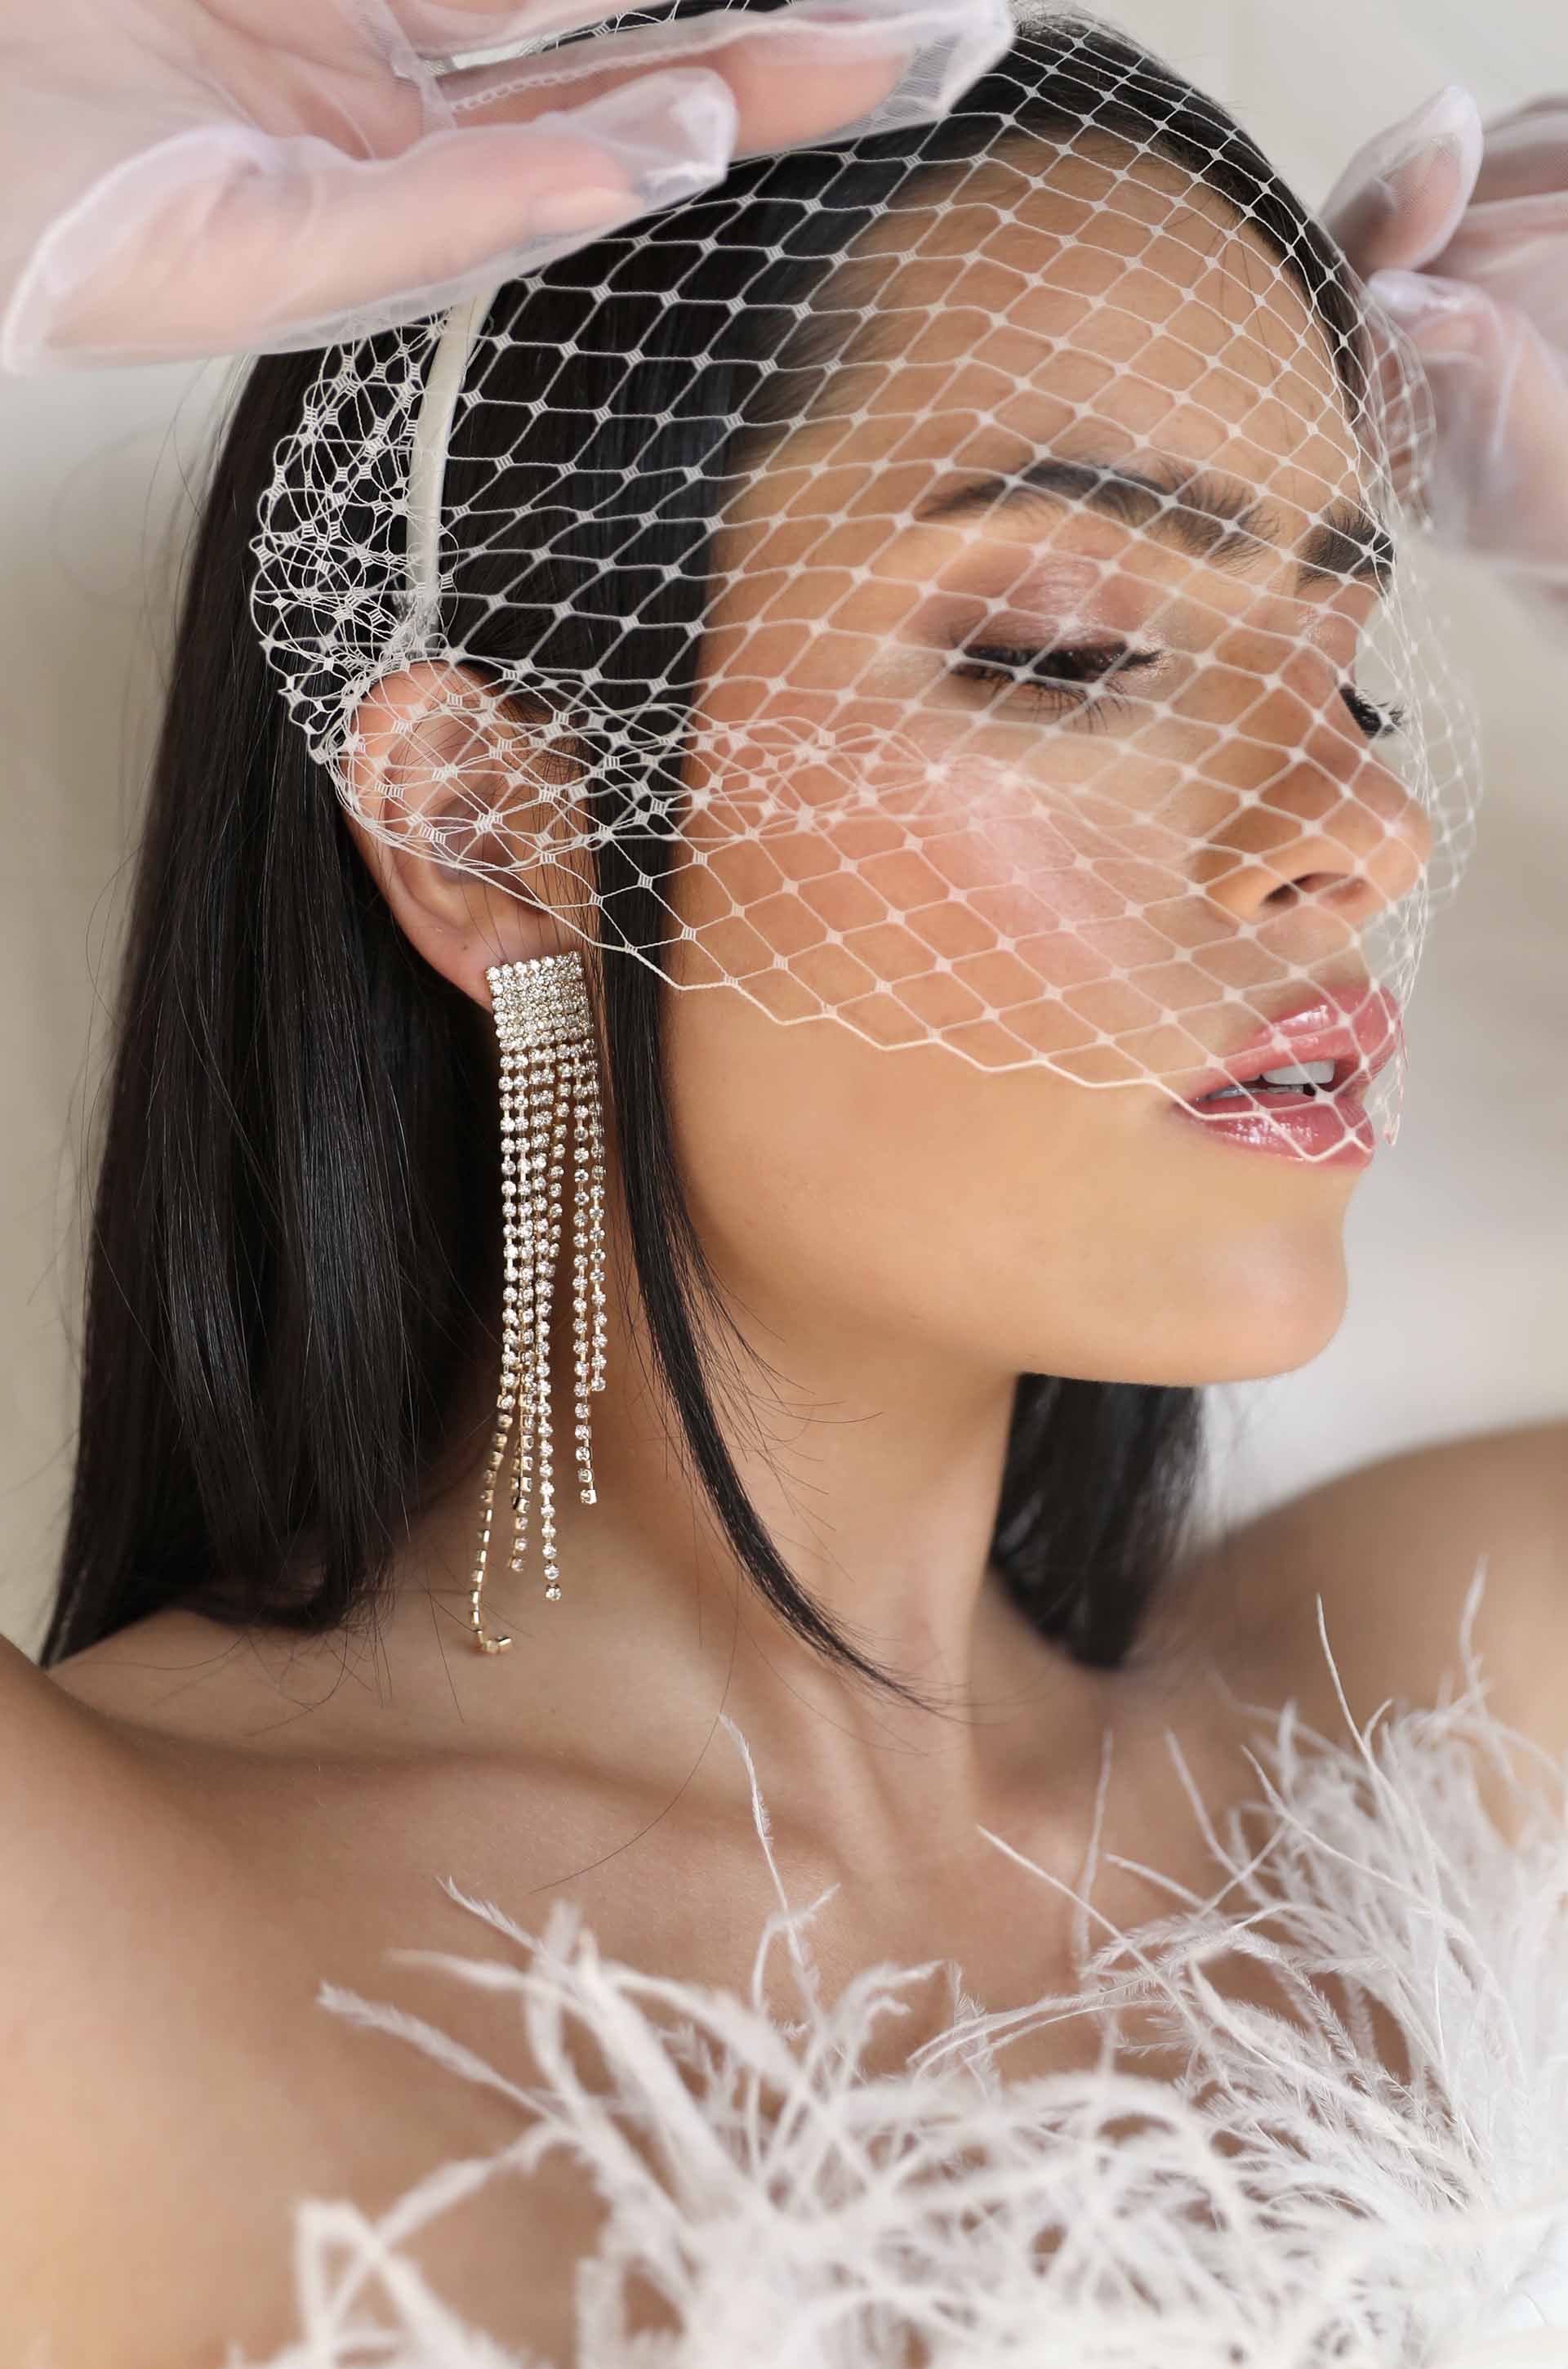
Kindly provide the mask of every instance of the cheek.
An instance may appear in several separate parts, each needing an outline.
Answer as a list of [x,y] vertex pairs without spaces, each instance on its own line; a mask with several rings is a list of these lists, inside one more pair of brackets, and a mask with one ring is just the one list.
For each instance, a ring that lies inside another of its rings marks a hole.
[[[976,755],[945,771],[935,761],[817,761],[799,750],[784,797],[773,775],[738,750],[721,784],[712,774],[686,827],[670,897],[683,930],[677,975],[687,984],[736,981],[772,1018],[793,1021],[835,1012],[876,1047],[921,1047],[934,1038],[984,1070],[1048,1059],[1067,1077],[1097,1083],[1143,1071],[1149,1034],[1173,1012],[1211,1002],[1213,981],[1190,962],[1196,900],[1181,861],[1192,845],[1085,794],[1042,783],[1014,761]],[[1138,772],[1137,760],[1096,756],[1101,772]]]
[[872,1049],[833,1021],[780,1028],[731,990],[670,996],[669,1069],[682,1171],[697,1230],[721,1280],[779,1339],[854,1339],[994,1375],[1033,1371],[1139,1382],[1195,1383],[1283,1371],[1318,1352],[1343,1315],[1342,1188],[1317,1175],[1170,1136],[1164,1102],[1148,1092],[1088,1090],[1038,1070],[990,1078],[936,1047],[890,1054]]
[[[704,1245],[718,1270],[751,1304],[795,1300],[802,1315],[862,1321],[887,1337],[950,1330],[975,1270],[1000,1273],[1021,1253],[1035,1258],[1055,1211],[1059,1239],[1073,1236],[1087,1221],[1089,1157],[1079,1104],[1096,1099],[1040,1070],[995,1080],[932,1045],[891,1052],[871,1046],[833,1018],[780,1026],[732,989],[670,994],[667,1038],[670,1089],[688,1196]],[[1077,1129],[1051,1125],[1057,1104]],[[994,1308],[981,1324],[995,1333]]]

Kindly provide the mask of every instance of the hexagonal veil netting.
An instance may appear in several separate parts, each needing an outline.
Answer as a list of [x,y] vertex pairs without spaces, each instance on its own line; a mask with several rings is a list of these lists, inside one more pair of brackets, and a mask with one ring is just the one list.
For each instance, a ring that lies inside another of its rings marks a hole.
[[[295,719],[339,795],[375,835],[550,907],[571,941],[654,966],[674,991],[737,988],[784,1024],[830,1016],[887,1049],[934,1043],[987,1070],[1041,1064],[1088,1087],[1156,1087],[1218,1126],[1273,1132],[1302,1159],[1344,1159],[1398,1131],[1406,1003],[1427,920],[1469,854],[1476,784],[1474,729],[1423,595],[1422,483],[1432,413],[1408,347],[1369,303],[1334,245],[1226,111],[1104,21],[1048,9],[1017,11],[964,88],[937,96],[943,29],[976,16],[949,0],[899,103],[840,140],[738,163],[727,180],[441,315],[329,351],[276,462],[256,542],[255,618]],[[1325,1000],[1326,1048],[1278,1024]],[[572,35],[556,45],[564,82],[583,67]],[[615,18],[618,29],[692,14],[660,7]]]

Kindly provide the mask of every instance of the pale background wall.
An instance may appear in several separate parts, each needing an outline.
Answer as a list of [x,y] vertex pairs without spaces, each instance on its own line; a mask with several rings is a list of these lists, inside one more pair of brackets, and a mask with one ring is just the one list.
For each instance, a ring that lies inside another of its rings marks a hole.
[[[97,1082],[121,909],[120,885],[161,680],[169,546],[190,514],[184,486],[231,372],[218,365],[0,384],[0,706],[7,772],[0,927],[0,1630],[37,1648],[68,1484],[83,1194],[80,1146]],[[1298,1374],[1216,1394],[1221,1454],[1213,1514],[1241,1513],[1386,1450],[1458,1431],[1568,1412],[1568,635],[1553,644],[1492,587],[1449,570],[1459,646],[1481,687],[1489,795],[1473,870],[1431,944],[1408,1021],[1412,1072],[1401,1139],[1358,1187],[1349,1223],[1352,1306],[1333,1345]],[[1236,107],[1306,197],[1321,199],[1353,146],[1450,79],[1468,83],[1488,111],[1568,83],[1568,17],[1556,0],[1122,0],[1113,13]]]

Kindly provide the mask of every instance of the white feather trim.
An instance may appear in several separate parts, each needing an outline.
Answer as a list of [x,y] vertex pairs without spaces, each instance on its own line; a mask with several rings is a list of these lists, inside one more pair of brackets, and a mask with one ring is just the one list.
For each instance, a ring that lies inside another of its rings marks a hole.
[[[1171,1884],[1184,1907],[1127,1934],[987,1828],[987,1840],[1077,1906],[1082,1988],[1011,2013],[984,2013],[964,1997],[956,1963],[865,1968],[826,2007],[804,1934],[816,1909],[789,1909],[745,1739],[757,1832],[782,1906],[761,1934],[749,1996],[649,1977],[601,1956],[571,1903],[557,1903],[540,1940],[445,1880],[453,1900],[519,1945],[520,1965],[410,1951],[389,1953],[515,1997],[544,2088],[522,2087],[414,2017],[324,1984],[319,2005],[414,2043],[453,2072],[515,2099],[523,2134],[496,2156],[444,2164],[374,2223],[349,2202],[296,2208],[295,2263],[302,2338],[263,2369],[518,2369],[519,2357],[452,2315],[397,2250],[414,2231],[490,2179],[566,2147],[589,2172],[608,2209],[601,2240],[578,2270],[577,2363],[590,2369],[1568,2369],[1568,1771],[1494,1718],[1471,1645],[1484,1563],[1465,1600],[1462,1695],[1356,1729],[1340,1690],[1351,1744],[1315,1737],[1287,1705],[1253,1757],[1276,1825],[1264,1850],[1247,1854],[1238,1811],[1221,1837],[1202,1829],[1227,1880],[1207,1901]],[[1098,2066],[1007,2082],[996,2061],[1007,2035],[1089,2008],[1104,2020]],[[862,2062],[873,2030],[933,1971],[949,1974],[955,2008],[943,2031],[893,2075],[870,2075]],[[1268,1964],[1292,2011],[1279,2014],[1226,1997],[1207,1969],[1231,1951]],[[1177,2084],[1139,2074],[1120,2019],[1133,2010],[1191,2066]],[[1492,1760],[1520,1809],[1516,1848],[1506,1850],[1476,1788],[1476,1751]],[[627,2333],[626,2288],[635,2280],[666,2297],[679,2334]],[[766,1966],[783,1939],[804,2010],[793,2024],[768,2010]],[[1370,2014],[1391,2013],[1408,2046],[1410,2078],[1398,2080],[1374,2055]],[[574,2026],[590,2029],[612,2088],[594,2095],[577,2076],[566,2043]],[[1508,1766],[1508,1746],[1543,1777],[1528,1790]],[[376,2334],[355,2313],[367,2295],[378,2304]],[[1090,1957],[1089,1920],[1110,1936]]]

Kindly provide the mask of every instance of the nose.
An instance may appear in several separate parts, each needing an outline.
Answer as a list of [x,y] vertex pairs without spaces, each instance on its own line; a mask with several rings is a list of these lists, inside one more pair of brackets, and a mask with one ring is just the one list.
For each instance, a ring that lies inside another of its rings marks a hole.
[[1336,676],[1309,706],[1300,691],[1278,685],[1266,704],[1277,710],[1265,728],[1262,709],[1249,718],[1246,796],[1231,807],[1204,849],[1201,877],[1209,898],[1237,919],[1256,924],[1310,910],[1356,934],[1417,886],[1432,856],[1433,829],[1427,811],[1379,753],[1352,714]]

